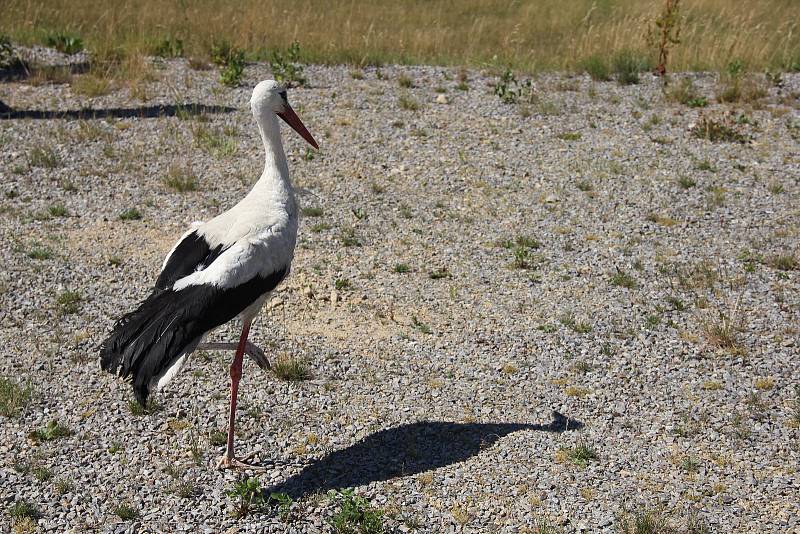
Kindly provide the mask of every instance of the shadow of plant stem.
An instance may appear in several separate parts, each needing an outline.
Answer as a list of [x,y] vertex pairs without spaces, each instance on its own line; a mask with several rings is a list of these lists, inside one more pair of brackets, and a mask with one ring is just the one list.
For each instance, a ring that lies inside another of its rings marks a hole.
[[282,493],[296,499],[318,492],[324,492],[331,489],[361,486],[374,481],[381,481],[401,476],[407,476],[464,461],[496,443],[500,438],[517,431],[524,430],[547,432],[560,432],[577,430],[583,427],[582,423],[553,411],[553,420],[547,424],[503,423],[484,423],[420,422],[402,425],[373,433],[350,447],[331,453],[309,465],[302,471],[283,482],[266,490],[267,494]]

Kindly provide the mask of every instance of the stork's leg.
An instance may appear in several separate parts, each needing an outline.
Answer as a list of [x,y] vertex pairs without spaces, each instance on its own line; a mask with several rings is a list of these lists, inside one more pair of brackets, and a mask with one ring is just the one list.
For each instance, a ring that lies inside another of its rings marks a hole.
[[235,457],[234,447],[235,421],[239,383],[242,375],[243,356],[246,348],[250,325],[250,320],[244,323],[241,335],[233,362],[230,368],[231,384],[231,395],[226,453],[217,461],[217,467],[222,469],[235,467],[248,468],[256,468],[240,461]]
[[[270,363],[264,351],[254,344],[249,341],[246,341],[244,353],[250,356],[259,367],[266,370],[272,369]],[[220,342],[205,342],[198,345],[196,349],[199,350],[233,350],[238,349],[238,343]]]

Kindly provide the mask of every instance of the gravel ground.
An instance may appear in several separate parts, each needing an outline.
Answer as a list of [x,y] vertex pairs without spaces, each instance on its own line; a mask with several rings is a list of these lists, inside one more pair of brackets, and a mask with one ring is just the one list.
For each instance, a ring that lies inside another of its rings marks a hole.
[[[4,418],[0,431],[0,504],[6,509],[25,499],[41,512],[35,523],[0,515],[1,531],[84,532],[330,532],[345,497],[328,492],[350,487],[368,502],[388,532],[609,532],[622,529],[622,511],[651,510],[677,527],[695,532],[800,532],[800,399],[800,273],[797,269],[800,225],[800,74],[788,74],[757,103],[714,104],[715,77],[690,75],[712,105],[694,109],[665,100],[659,81],[647,75],[634,87],[557,75],[536,77],[533,103],[503,104],[491,89],[497,78],[487,73],[428,67],[385,67],[354,72],[348,67],[305,67],[310,86],[291,90],[289,98],[322,147],[315,154],[288,128],[284,138],[301,206],[320,209],[303,217],[292,275],[254,325],[252,337],[271,354],[304,359],[314,378],[287,383],[247,362],[240,392],[238,451],[253,454],[267,471],[252,474],[267,492],[285,493],[295,501],[287,511],[270,503],[237,520],[235,500],[227,495],[241,473],[216,471],[212,464],[223,448],[212,443],[226,424],[229,353],[199,353],[157,399],[159,406],[146,416],[132,414],[130,386],[99,370],[96,347],[118,316],[148,294],[163,257],[187,226],[233,205],[260,175],[262,150],[248,104],[252,86],[271,76],[268,65],[248,65],[240,88],[223,88],[215,70],[195,71],[183,60],[156,61],[153,80],[91,99],[74,93],[69,85],[0,83],[0,99],[18,112],[0,119],[0,345],[0,376],[30,383],[34,395],[16,418]],[[702,116],[729,120],[750,142],[712,142],[692,135]],[[36,439],[32,433],[56,419],[72,432],[61,439]],[[179,193],[165,184],[165,176],[196,175],[197,190]],[[218,330],[215,340],[235,340],[236,325]],[[133,507],[135,519],[119,518],[121,503]],[[142,219],[122,220],[119,214],[135,207]]]

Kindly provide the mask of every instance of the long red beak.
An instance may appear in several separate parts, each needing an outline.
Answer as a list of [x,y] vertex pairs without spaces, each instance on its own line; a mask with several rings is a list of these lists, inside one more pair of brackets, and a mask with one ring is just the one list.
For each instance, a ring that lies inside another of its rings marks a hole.
[[318,144],[289,104],[286,102],[284,111],[276,114],[282,119],[312,146],[317,149],[319,149]]

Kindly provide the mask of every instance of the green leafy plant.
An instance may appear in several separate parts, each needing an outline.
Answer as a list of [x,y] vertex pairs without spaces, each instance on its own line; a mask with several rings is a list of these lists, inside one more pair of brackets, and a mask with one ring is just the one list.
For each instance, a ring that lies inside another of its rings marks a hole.
[[249,478],[238,480],[232,489],[227,491],[227,495],[235,500],[235,508],[233,513],[235,517],[240,519],[247,516],[253,509],[261,507],[264,503],[264,496],[258,478]]
[[291,507],[293,503],[293,499],[285,493],[271,493],[269,497],[270,502],[275,502],[277,506],[280,519],[285,523],[291,519]]
[[239,85],[243,76],[245,61],[245,55],[243,50],[239,49],[235,49],[228,58],[223,69],[220,74],[220,82],[224,85],[231,87],[234,87]]
[[81,38],[77,36],[61,32],[56,32],[50,34],[45,37],[45,43],[46,45],[54,48],[60,52],[71,55],[82,51],[84,48],[83,42]]
[[384,532],[382,512],[372,507],[366,499],[355,495],[352,489],[345,489],[338,492],[331,490],[327,495],[332,499],[337,501],[341,509],[330,518],[330,525],[337,534],[378,534]]
[[270,62],[270,66],[275,79],[284,83],[291,87],[305,85],[307,81],[304,75],[304,68],[300,60],[300,47],[299,42],[295,41],[284,51],[277,49],[273,50]]
[[524,82],[519,82],[516,78],[512,70],[507,69],[502,75],[494,87],[495,94],[506,104],[514,104],[520,102],[532,102],[534,95],[531,79]]
[[245,57],[244,50],[234,46],[229,42],[225,40],[220,40],[213,43],[210,50],[211,61],[215,64],[223,68],[220,74],[220,82],[224,85],[231,87],[238,86],[244,73]]

